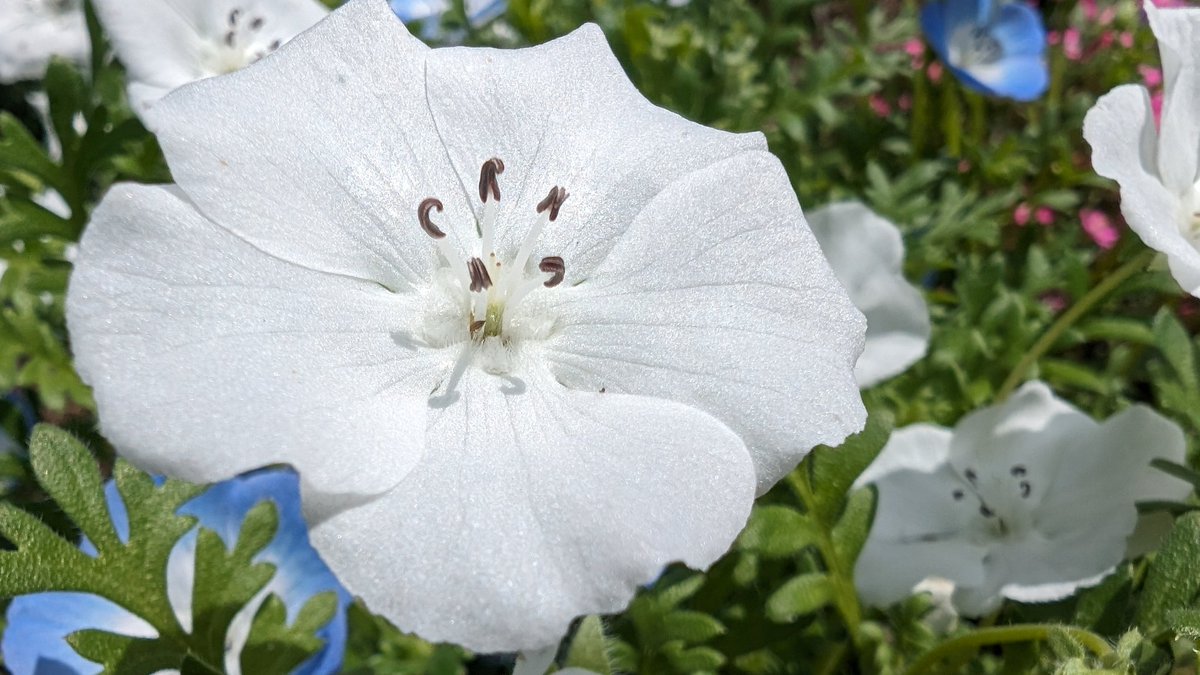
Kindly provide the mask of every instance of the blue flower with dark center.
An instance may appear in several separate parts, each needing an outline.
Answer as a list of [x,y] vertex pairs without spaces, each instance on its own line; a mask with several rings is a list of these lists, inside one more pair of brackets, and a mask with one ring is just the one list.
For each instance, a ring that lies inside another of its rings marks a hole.
[[[255,559],[276,566],[275,575],[257,597],[236,616],[227,634],[226,672],[234,675],[241,672],[238,656],[248,637],[252,621],[263,598],[272,593],[283,599],[291,622],[310,597],[332,590],[339,595],[339,611],[316,634],[325,646],[292,672],[299,675],[317,675],[338,672],[342,663],[347,632],[346,608],[352,598],[310,545],[305,521],[301,512],[298,476],[290,470],[260,470],[217,484],[179,509],[180,514],[197,517],[198,525],[216,532],[230,549],[236,541],[246,514],[256,505],[267,500],[274,501],[279,521],[276,536]],[[53,592],[20,596],[10,604],[1,648],[7,667],[16,675],[93,675],[103,668],[77,654],[64,638],[81,629],[99,629],[134,637],[155,638],[158,633],[147,622],[104,598],[85,593]],[[189,532],[175,545],[168,562],[168,595],[180,625],[189,632],[193,629],[191,604],[198,527]],[[127,511],[114,482],[106,486],[107,503],[119,537],[127,542],[129,530]],[[90,555],[96,555],[95,547],[85,539],[79,547]]]
[[920,21],[929,43],[958,79],[968,88],[985,94],[1006,97],[1021,101],[1031,101],[1043,95],[1048,85],[1048,72],[1045,58],[1046,34],[1041,17],[1036,10],[1021,2],[995,3],[991,0],[937,0],[926,5],[921,11]]

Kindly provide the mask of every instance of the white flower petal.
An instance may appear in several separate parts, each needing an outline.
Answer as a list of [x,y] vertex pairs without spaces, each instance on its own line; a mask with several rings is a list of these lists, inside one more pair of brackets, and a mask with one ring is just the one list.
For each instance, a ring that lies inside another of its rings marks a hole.
[[[554,186],[563,186],[570,194],[560,217],[543,235],[533,257],[559,256],[568,261],[566,285],[587,277],[653,196],[680,177],[746,150],[767,150],[762,134],[733,134],[695,124],[648,102],[632,85],[597,26],[589,24],[560,39],[531,49],[509,50],[458,48],[436,50],[429,55],[428,102],[464,187],[470,192],[478,183],[481,164],[493,156],[505,161],[498,222],[510,224],[495,233],[500,250],[517,249],[536,217],[536,206]],[[482,212],[477,193],[470,203]]]
[[[1163,185],[1157,168],[1160,163],[1158,141],[1148,92],[1141,86],[1125,85],[1116,88],[1101,98],[1088,113],[1084,125],[1084,136],[1092,148],[1092,163],[1097,173],[1118,182],[1121,189],[1121,210],[1128,224],[1148,246],[1168,255],[1173,275],[1185,290],[1194,295],[1200,293],[1200,251],[1183,235],[1183,224],[1191,219],[1190,204],[1181,200],[1190,200],[1191,185],[1173,187],[1174,192]],[[1163,152],[1179,154],[1177,149],[1162,145]]]
[[350,3],[257,65],[224,77],[205,80],[178,90],[155,106],[159,138],[176,180],[205,214],[270,254],[316,269],[372,280],[398,291],[430,280],[437,258],[436,248],[417,222],[417,207],[425,197],[436,196],[446,204],[437,222],[471,226],[446,229],[451,238],[475,231],[462,187],[449,165],[425,102],[423,71],[427,48],[409,34],[383,1],[360,0]]
[[876,607],[887,607],[914,594],[918,585],[930,577],[936,577],[940,571],[957,579],[982,581],[984,577],[982,560],[986,549],[961,539],[912,543],[900,543],[879,539],[868,539],[856,564],[855,585],[864,604]]
[[914,424],[895,431],[872,463],[855,481],[854,487],[859,488],[876,481],[888,474],[905,469],[925,473],[935,473],[948,459],[952,434],[949,429],[930,424]]
[[22,0],[0,0],[0,84],[42,78],[50,61],[55,56],[80,64],[85,63],[90,53],[90,43],[82,4],[62,10]]
[[1197,164],[1200,159],[1200,65],[1197,61],[1200,38],[1200,9],[1160,9],[1151,2],[1146,2],[1145,9],[1152,30],[1158,42],[1161,57],[1165,92],[1161,121],[1161,139],[1158,165],[1164,184],[1176,191],[1190,190],[1197,179]]
[[532,366],[519,377],[497,377],[469,368],[456,390],[461,398],[445,409],[429,411],[426,459],[389,494],[315,526],[312,541],[349,589],[403,629],[431,640],[456,642],[476,651],[536,649],[556,642],[576,615],[613,612],[623,608],[639,585],[647,582],[672,560],[703,568],[723,554],[748,517],[755,486],[752,466],[742,441],[717,420],[678,403],[617,394],[592,394],[567,391],[542,370]]
[[266,255],[206,220],[174,192],[158,187],[121,185],[113,188],[95,213],[83,239],[68,294],[68,319],[78,371],[94,388],[104,432],[126,457],[144,467],[199,482],[216,481],[272,462],[288,462],[300,470],[311,490],[321,494],[374,494],[394,486],[422,454],[422,439],[413,431],[422,428],[432,356],[419,357],[406,343],[404,317],[413,312],[406,299],[367,282],[307,270]]
[[[229,29],[231,13],[248,20],[261,19],[261,28],[252,32],[257,40],[268,43],[276,39],[284,42],[322,19],[329,11],[316,0],[94,0],[97,13],[114,47],[129,75],[130,96],[138,113],[147,113],[161,95],[185,84],[221,73],[213,70],[214,54]],[[147,116],[146,120],[154,127],[155,116]]]
[[920,290],[908,282],[903,275],[904,244],[898,228],[859,203],[846,202],[829,205],[808,214],[808,222],[835,274],[849,294],[852,302],[867,318],[866,346],[856,365],[855,376],[860,386],[866,388],[902,372],[926,354],[931,333],[929,312]]
[[1053,478],[1054,489],[1042,499],[1043,517],[1041,524],[1044,531],[1054,534],[1093,520],[1106,529],[1115,530],[1118,537],[1129,537],[1138,519],[1134,505],[1138,501],[1186,498],[1190,491],[1188,484],[1150,466],[1151,460],[1159,458],[1182,463],[1186,449],[1186,442],[1182,431],[1177,425],[1146,407],[1134,406],[1093,427],[1090,433],[1079,435],[1061,445],[1056,454],[1060,457],[1057,474]]
[[695,406],[719,418],[745,439],[757,467],[760,491],[765,491],[817,444],[835,445],[862,427],[866,415],[850,369],[861,350],[864,322],[837,282],[806,227],[787,178],[777,159],[767,153],[749,152],[695,172],[668,187],[645,207],[600,267],[582,284],[545,297],[558,317],[558,334],[549,341],[547,355],[558,378],[577,390],[612,391],[665,398]]

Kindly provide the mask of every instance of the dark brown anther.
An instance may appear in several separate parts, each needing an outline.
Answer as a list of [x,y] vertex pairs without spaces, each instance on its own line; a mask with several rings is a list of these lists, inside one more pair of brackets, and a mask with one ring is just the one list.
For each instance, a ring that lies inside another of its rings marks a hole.
[[230,13],[228,17],[228,21],[230,26],[236,26],[241,14],[241,10],[234,8]]
[[249,27],[253,31],[258,31],[263,27],[264,23],[264,19],[261,17],[255,17],[251,22]]
[[490,275],[484,262],[481,258],[475,257],[468,260],[467,265],[468,271],[470,278],[470,292],[479,292],[489,288],[493,285]]
[[545,282],[544,286],[548,288],[552,288],[561,284],[565,277],[565,263],[561,257],[553,256],[543,258],[539,264],[539,270],[552,275],[550,279]]
[[555,185],[550,191],[545,199],[537,205],[537,213],[540,214],[549,210],[549,220],[552,222],[556,221],[561,207],[569,195],[565,189]]
[[232,30],[225,34],[224,39],[225,44],[230,47],[233,47],[235,43],[235,32]]
[[501,198],[497,175],[503,173],[505,168],[503,161],[495,157],[485,161],[481,168],[479,186],[479,193],[481,201],[486,204],[490,196],[498,202]]
[[447,235],[435,225],[433,223],[430,216],[430,212],[435,209],[439,212],[443,211],[444,207],[443,203],[436,198],[430,197],[422,201],[418,208],[418,219],[421,227],[431,238],[438,239],[444,238]]
[[273,52],[278,49],[281,45],[281,40],[275,39],[269,46],[269,50]]
[[474,334],[478,332],[484,328],[486,324],[486,320],[478,320],[470,323],[470,333]]

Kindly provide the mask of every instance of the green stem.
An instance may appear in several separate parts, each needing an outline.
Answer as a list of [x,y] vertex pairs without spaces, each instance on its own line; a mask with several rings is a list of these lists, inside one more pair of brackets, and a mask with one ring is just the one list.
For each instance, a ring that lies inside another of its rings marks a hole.
[[1029,370],[1054,346],[1064,333],[1095,306],[1128,279],[1146,268],[1152,261],[1157,252],[1150,250],[1146,250],[1123,265],[1104,279],[1057,319],[1051,326],[1026,353],[1001,386],[995,398],[995,403],[1002,403],[1023,382]]
[[905,671],[905,675],[930,675],[937,672],[940,663],[954,656],[972,654],[983,647],[995,645],[1025,642],[1043,641],[1049,639],[1051,633],[1057,631],[1066,634],[1099,657],[1106,657],[1113,653],[1111,645],[1099,635],[1077,627],[1043,624],[1024,624],[978,630],[943,642],[923,655]]
[[[827,568],[834,593],[835,604],[846,626],[855,647],[861,647],[858,629],[862,618],[862,613],[851,572],[837,551],[829,531],[823,524],[818,528],[820,533],[816,543],[819,552]],[[816,502],[814,493],[802,468],[787,475],[788,483],[807,510],[811,513]]]

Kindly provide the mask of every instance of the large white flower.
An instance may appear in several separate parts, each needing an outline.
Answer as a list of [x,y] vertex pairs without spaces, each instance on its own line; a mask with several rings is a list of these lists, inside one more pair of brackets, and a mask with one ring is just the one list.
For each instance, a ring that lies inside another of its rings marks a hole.
[[1101,98],[1085,118],[1084,135],[1092,147],[1092,162],[1097,173],[1120,183],[1122,212],[1131,227],[1148,246],[1166,254],[1173,276],[1187,292],[1200,297],[1200,117],[1200,9],[1158,9],[1153,2],[1145,2],[1145,10],[1160,47],[1165,86],[1160,131],[1156,126],[1149,92],[1141,85],[1122,85]]
[[1145,548],[1134,534],[1139,522],[1136,501],[1181,500],[1189,493],[1189,485],[1148,465],[1155,457],[1182,463],[1186,446],[1181,428],[1148,408],[1136,405],[1100,424],[1055,396],[1046,385],[1035,381],[1024,386],[1005,403],[968,414],[953,430],[929,425],[915,425],[896,431],[858,484],[875,483],[880,491],[876,519],[856,568],[856,582],[865,601],[884,606],[907,597],[921,580],[937,576],[955,583],[953,602],[965,615],[978,616],[994,610],[1004,597],[1029,603],[1068,597],[1077,587],[1096,583],[1124,558]]
[[931,333],[928,309],[920,290],[908,282],[903,275],[904,244],[898,228],[859,203],[845,202],[828,205],[808,214],[809,223],[836,276],[845,287],[853,303],[867,318],[866,348],[856,365],[855,373],[859,386],[866,388],[900,373],[926,354]]
[[118,55],[128,72],[128,93],[134,110],[152,129],[155,123],[150,112],[156,102],[175,88],[194,81],[236,71],[264,57],[324,17],[328,11],[318,0],[94,0],[97,13]]
[[41,79],[52,56],[58,56],[77,63],[85,63],[91,47],[81,0],[0,0],[0,84],[29,79]]
[[525,50],[427,49],[377,0],[353,0],[271,58],[240,72],[182,88],[159,103],[159,138],[179,187],[116,186],[98,208],[83,240],[68,299],[68,319],[80,373],[94,386],[104,432],[134,462],[201,481],[272,462],[289,462],[301,471],[314,542],[348,586],[404,629],[487,652],[553,644],[574,615],[617,610],[669,560],[704,566],[721,554],[744,524],[756,487],[768,488],[817,443],[836,444],[865,421],[851,369],[863,342],[864,323],[828,268],[804,220],[786,174],[759,134],[735,135],[698,126],[650,104],[631,85],[596,26],[545,45]]

